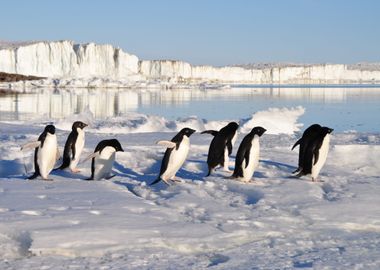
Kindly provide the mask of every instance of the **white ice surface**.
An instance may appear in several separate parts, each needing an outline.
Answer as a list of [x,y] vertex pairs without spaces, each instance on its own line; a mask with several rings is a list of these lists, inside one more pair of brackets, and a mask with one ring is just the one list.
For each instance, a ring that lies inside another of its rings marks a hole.
[[[251,119],[273,118],[277,112],[287,112],[295,117],[277,118],[278,125],[287,123],[287,131],[262,135],[260,163],[254,175],[255,183],[247,184],[224,178],[230,175],[220,170],[205,179],[207,152],[211,137],[197,133],[191,136],[191,145],[188,160],[178,174],[183,182],[168,187],[161,183],[152,187],[146,186],[157,177],[165,148],[155,145],[156,140],[168,140],[184,125],[197,129],[222,126],[226,121],[200,124],[198,120],[171,121],[153,116],[132,116],[139,120],[133,121],[129,118],[117,118],[112,122],[96,121],[87,115],[91,125],[86,131],[86,142],[83,157],[92,152],[99,140],[116,137],[126,151],[117,153],[114,169],[115,177],[110,180],[96,181],[84,181],[90,174],[90,162],[78,164],[82,173],[56,172],[50,174],[54,181],[25,181],[25,174],[33,172],[32,153],[19,151],[20,145],[36,139],[46,122],[20,123],[0,123],[0,269],[206,269],[379,269],[380,265],[380,183],[380,134],[350,133],[332,135],[330,152],[319,178],[324,182],[312,183],[308,177],[299,179],[289,178],[297,163],[298,152],[289,150],[299,136],[297,118],[301,114],[301,108],[289,109],[282,108],[258,113]],[[81,115],[57,122],[57,136],[61,152],[69,132],[69,122],[87,116]],[[232,156],[233,161],[238,146],[244,134],[239,134]]]
[[[179,83],[194,81],[200,82],[249,83],[265,84],[276,83],[293,84],[356,83],[371,83],[380,81],[380,72],[378,68],[366,68],[362,65],[327,64],[283,65],[279,64],[259,66],[255,65],[246,67],[232,66],[219,67],[209,66],[195,66],[183,61],[159,60],[139,60],[137,56],[128,53],[117,47],[107,44],[103,45],[91,43],[85,44],[76,44],[71,41],[63,40],[61,41],[9,42],[0,41],[0,71],[4,72],[45,77],[50,79],[29,83],[27,85],[70,87],[118,87],[127,86],[134,82],[150,80],[157,80],[164,83],[170,82]],[[23,88],[23,82],[19,83],[1,84],[2,89],[11,84],[12,89]]]

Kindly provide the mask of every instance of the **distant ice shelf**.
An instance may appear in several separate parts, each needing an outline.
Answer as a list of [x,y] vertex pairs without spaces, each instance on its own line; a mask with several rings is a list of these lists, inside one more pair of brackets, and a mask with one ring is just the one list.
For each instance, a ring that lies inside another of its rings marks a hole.
[[380,70],[375,68],[366,68],[362,65],[326,64],[307,64],[303,65],[285,64],[214,67],[210,66],[195,66],[183,61],[159,60],[139,60],[137,56],[128,53],[119,48],[109,45],[101,45],[92,43],[84,44],[76,44],[72,41],[54,41],[20,42],[16,43],[8,42],[0,42],[0,71],[10,73],[47,77],[48,79],[37,81],[24,85],[16,83],[1,83],[0,88],[17,88],[33,85],[38,87],[51,86],[63,87],[67,86],[84,87],[121,87],[147,84],[160,87],[166,87],[176,85],[190,85],[194,83],[239,83],[262,84],[330,84],[353,83],[380,83]]

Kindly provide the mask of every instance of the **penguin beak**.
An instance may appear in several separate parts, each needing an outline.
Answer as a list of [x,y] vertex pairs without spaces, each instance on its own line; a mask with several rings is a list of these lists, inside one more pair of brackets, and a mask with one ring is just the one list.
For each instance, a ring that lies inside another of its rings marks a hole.
[[334,130],[335,129],[329,128],[329,133],[332,133]]
[[84,123],[83,124],[83,128],[88,126],[88,124]]

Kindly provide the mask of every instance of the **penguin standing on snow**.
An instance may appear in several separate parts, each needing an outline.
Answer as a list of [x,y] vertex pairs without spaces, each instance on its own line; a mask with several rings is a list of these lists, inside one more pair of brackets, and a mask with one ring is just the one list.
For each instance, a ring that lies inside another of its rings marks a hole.
[[85,141],[85,135],[84,128],[88,125],[80,121],[75,121],[72,126],[72,130],[69,135],[65,144],[63,156],[63,161],[62,165],[58,169],[62,170],[69,167],[72,172],[75,173],[79,172],[80,170],[76,168],[80,158],[81,153],[84,147]]
[[304,165],[303,164],[305,152],[306,148],[307,149],[309,144],[314,140],[319,133],[322,128],[319,124],[314,124],[310,126],[304,131],[304,132],[302,136],[293,146],[291,150],[292,150],[298,145],[300,145],[299,150],[298,168],[293,172],[293,174],[297,174],[301,171],[302,171]]
[[304,175],[311,175],[312,181],[317,181],[317,178],[321,169],[325,163],[328,155],[330,139],[330,135],[333,129],[326,127],[322,127],[317,134],[313,140],[309,143],[305,149],[305,151],[302,162],[303,162],[303,166],[302,170],[298,173],[297,177],[300,177]]
[[245,182],[249,182],[250,181],[259,162],[260,149],[259,138],[264,134],[266,130],[262,127],[254,127],[249,134],[244,137],[238,149],[235,161],[235,168],[232,177],[237,178]]
[[187,157],[189,151],[190,145],[190,141],[189,137],[196,131],[190,128],[189,128],[183,128],[178,134],[173,137],[171,141],[158,141],[157,144],[162,145],[167,147],[162,161],[159,175],[157,179],[149,185],[153,185],[163,180],[168,186],[170,180],[175,182],[175,175],[181,167],[185,161]]
[[104,140],[98,143],[94,151],[94,153],[87,157],[86,160],[92,158],[91,169],[91,177],[87,180],[99,180],[105,178],[109,179],[113,177],[111,175],[113,164],[115,160],[115,153],[120,151],[121,152],[125,152],[121,146],[120,142],[116,139],[111,139],[109,140]]
[[237,130],[239,126],[236,122],[231,122],[218,131],[208,130],[201,133],[202,134],[206,133],[211,134],[215,137],[212,140],[209,148],[207,161],[208,167],[208,174],[205,176],[209,176],[216,166],[220,165],[223,166],[225,171],[229,171],[228,164],[229,166],[229,157],[232,153],[232,149],[237,137]]
[[31,149],[35,149],[34,157],[34,161],[35,173],[27,179],[33,179],[39,176],[41,176],[43,180],[51,180],[47,177],[53,169],[55,164],[59,157],[59,154],[57,142],[57,138],[55,132],[55,125],[47,125],[44,130],[39,136],[37,141],[28,143],[22,146],[21,150]]

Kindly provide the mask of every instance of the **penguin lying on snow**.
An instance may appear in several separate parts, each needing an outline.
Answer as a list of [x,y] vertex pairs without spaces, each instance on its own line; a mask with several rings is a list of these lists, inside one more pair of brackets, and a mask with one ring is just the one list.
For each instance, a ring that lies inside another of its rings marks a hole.
[[185,161],[189,152],[190,142],[189,137],[196,131],[190,128],[183,128],[178,134],[173,137],[171,141],[158,141],[157,144],[162,145],[167,147],[162,161],[159,175],[157,179],[149,185],[153,185],[163,180],[168,186],[170,180],[175,181],[174,177],[177,172],[181,167]]
[[79,161],[81,153],[83,149],[85,142],[85,133],[83,129],[88,125],[84,123],[79,121],[73,123],[71,132],[69,135],[65,144],[63,156],[63,161],[62,165],[58,169],[62,170],[69,167],[72,172],[76,173],[80,171],[76,167]]
[[298,164],[302,164],[297,175],[295,176],[300,177],[304,175],[311,175],[312,181],[316,181],[320,171],[326,161],[329,149],[330,137],[330,133],[334,130],[327,127],[314,127],[316,130],[312,132],[310,136],[304,136],[308,138],[308,143],[304,145],[303,154],[300,153],[299,158],[301,159]]
[[237,137],[237,130],[239,126],[236,122],[231,122],[218,131],[210,130],[204,131],[200,134],[212,134],[214,137],[210,144],[207,161],[208,167],[208,174],[205,176],[209,176],[215,167],[219,165],[223,166],[225,171],[229,171],[228,165],[229,163],[229,157],[232,153],[232,149]]
[[43,180],[52,180],[47,177],[53,169],[56,162],[59,158],[59,152],[57,142],[57,138],[55,132],[55,125],[47,125],[42,133],[41,133],[36,142],[31,142],[26,144],[21,147],[21,150],[34,149],[35,147],[34,160],[35,173],[27,179],[33,179],[39,176],[41,176]]
[[104,140],[98,143],[94,151],[94,153],[87,157],[86,160],[92,158],[91,169],[91,177],[87,180],[99,180],[103,178],[108,178],[106,179],[112,178],[111,173],[114,161],[115,161],[115,153],[119,151],[124,152],[123,148],[121,146],[120,142],[116,139],[112,139],[108,140]]
[[249,182],[250,181],[259,162],[260,149],[259,138],[264,134],[266,130],[262,127],[254,127],[249,134],[244,137],[238,149],[235,161],[235,168],[232,177],[237,178],[245,182]]

